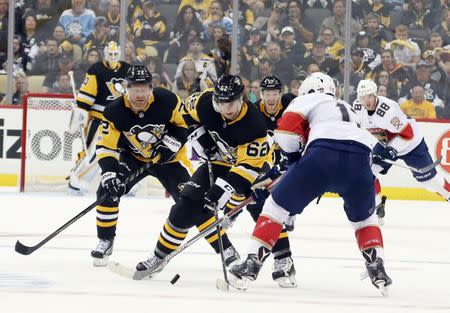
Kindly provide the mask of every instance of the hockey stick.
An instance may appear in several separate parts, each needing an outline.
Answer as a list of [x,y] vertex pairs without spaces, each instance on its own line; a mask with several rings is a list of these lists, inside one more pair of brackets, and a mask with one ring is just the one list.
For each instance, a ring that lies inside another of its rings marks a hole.
[[[244,200],[237,206],[222,217],[218,219],[207,227],[201,232],[200,232],[183,244],[181,244],[178,248],[162,259],[158,263],[154,268],[142,271],[137,271],[116,262],[111,262],[107,265],[110,271],[124,277],[135,280],[141,280],[144,278],[159,272],[177,255],[211,232],[211,230],[224,223],[229,223],[229,220],[243,209],[248,204],[254,199],[250,196]],[[278,182],[281,179],[282,175],[266,185],[266,189],[271,190]]]
[[[52,233],[37,244],[33,246],[27,246],[23,244],[18,240],[15,245],[15,251],[20,254],[24,255],[28,255],[32,253],[41,247],[71,225],[79,219],[85,215],[95,207],[103,200],[109,195],[106,193],[103,195],[93,203],[79,213],[67,222]],[[140,168],[130,175],[124,180],[124,184],[126,185],[131,181],[137,177],[150,167],[154,163],[150,162],[145,164]]]
[[441,157],[431,164],[422,168],[417,168],[407,165],[400,164],[392,160],[387,159],[383,159],[383,162],[403,168],[408,169],[415,172],[423,174],[428,172],[434,168],[438,165],[439,165],[442,159],[442,157]]
[[[76,100],[76,95],[77,95],[73,71],[69,71],[68,74],[70,81],[72,89],[74,100],[75,102]],[[80,135],[84,152],[87,154],[87,146],[86,139],[84,135],[84,131],[82,126],[80,124],[79,132],[80,130]],[[74,102],[71,102],[72,106],[72,112],[74,111],[75,107],[75,106]]]
[[[227,271],[225,261],[223,245],[222,237],[221,232],[221,225],[217,225],[217,231],[219,247],[220,254],[221,258],[222,268],[224,280],[227,284],[225,288],[220,288],[224,291],[229,291],[229,281],[227,275]],[[211,160],[207,159],[207,163],[209,177],[210,185],[211,188],[214,184],[214,179]],[[216,206],[214,214],[217,221],[219,219],[218,210]],[[219,285],[216,284],[216,285],[219,289]]]

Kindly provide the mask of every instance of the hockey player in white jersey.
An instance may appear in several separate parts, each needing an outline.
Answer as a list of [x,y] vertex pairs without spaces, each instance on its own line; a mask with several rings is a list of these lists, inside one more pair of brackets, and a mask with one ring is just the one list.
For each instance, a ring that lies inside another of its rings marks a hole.
[[[433,161],[418,125],[414,119],[406,115],[401,109],[398,103],[385,97],[376,95],[377,89],[377,85],[371,80],[361,80],[358,85],[357,90],[357,99],[353,106],[361,121],[361,126],[370,131],[379,141],[375,146],[373,152],[373,170],[375,175],[387,173],[391,165],[383,161],[383,159],[395,160],[400,159],[404,161],[407,165],[416,168],[423,168],[432,164]],[[437,193],[442,196],[445,200],[449,201],[450,195],[450,184],[433,168],[427,172],[423,173],[412,172],[415,179],[420,182],[429,190]],[[377,196],[376,202],[380,201],[380,197]],[[378,188],[375,192],[380,192]]]
[[[270,253],[283,227],[283,224],[290,215],[301,214],[304,208],[314,199],[326,192],[336,192],[344,199],[344,209],[348,219],[354,228],[358,246],[364,258],[368,274],[373,284],[385,294],[392,281],[386,273],[384,267],[383,239],[374,210],[374,181],[370,161],[370,156],[375,140],[366,129],[360,128],[358,118],[348,103],[335,99],[335,86],[331,77],[322,73],[313,73],[305,79],[299,89],[299,96],[292,101],[279,121],[274,138],[284,152],[289,155],[291,160],[297,159],[288,169],[281,180],[267,200],[255,226],[247,258],[241,263],[234,265],[230,270],[230,284],[239,289],[246,289],[249,282],[256,279],[264,261]],[[305,154],[300,157],[303,149]]]

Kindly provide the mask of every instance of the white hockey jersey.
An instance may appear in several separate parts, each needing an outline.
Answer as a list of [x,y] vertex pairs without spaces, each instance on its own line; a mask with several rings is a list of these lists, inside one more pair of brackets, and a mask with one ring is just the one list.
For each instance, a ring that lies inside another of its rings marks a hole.
[[285,152],[294,152],[299,150],[300,146],[300,142],[307,147],[310,143],[318,139],[349,140],[358,142],[372,149],[377,140],[366,130],[360,127],[358,115],[354,111],[349,104],[341,100],[337,100],[332,96],[325,94],[315,93],[305,95],[296,97],[289,105],[286,109],[282,117],[278,122],[278,127],[275,131],[275,140]]
[[385,97],[378,96],[378,104],[373,114],[369,115],[369,113],[359,101],[354,101],[353,108],[358,115],[361,122],[361,126],[365,128],[376,137],[379,141],[396,149],[400,156],[408,153],[420,144],[423,138],[419,128],[415,120],[407,116],[401,109],[398,103]]

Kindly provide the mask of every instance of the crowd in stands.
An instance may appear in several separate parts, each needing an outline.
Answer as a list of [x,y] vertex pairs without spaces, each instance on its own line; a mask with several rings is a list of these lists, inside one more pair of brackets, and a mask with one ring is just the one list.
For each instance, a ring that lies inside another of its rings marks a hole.
[[[450,72],[450,13],[447,0],[352,0],[351,36],[352,44],[351,54],[350,101],[356,100],[356,86],[362,78],[371,78],[379,85],[378,93],[399,102],[407,114],[417,118],[450,118],[449,76]],[[298,87],[308,74],[321,70],[334,77],[342,97],[344,78],[344,50],[345,0],[239,0],[240,6],[238,21],[238,73],[244,80],[248,100],[255,103],[259,96],[259,80],[266,75],[277,75],[284,83],[286,92],[296,93]],[[180,0],[128,0],[127,41],[125,48],[125,61],[134,64],[145,64],[153,74],[153,85],[169,88],[184,98],[193,93],[212,86],[217,77],[223,73],[225,61],[229,58],[232,27],[232,0]],[[27,76],[45,75],[40,91],[52,93],[71,93],[68,71],[74,71],[77,89],[90,65],[102,59],[103,49],[108,41],[119,41],[120,15],[120,0],[16,0],[15,34],[13,43],[16,86],[15,103],[22,103],[19,95],[27,91]],[[0,70],[5,68],[8,18],[8,0],[0,0]],[[162,7],[173,9],[162,11]]]

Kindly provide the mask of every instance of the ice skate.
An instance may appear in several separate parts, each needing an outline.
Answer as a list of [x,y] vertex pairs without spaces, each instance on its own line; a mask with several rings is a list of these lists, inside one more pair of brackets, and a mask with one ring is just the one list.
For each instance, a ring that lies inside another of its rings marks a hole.
[[224,250],[224,258],[226,267],[230,267],[236,263],[240,258],[240,257],[236,249],[232,246],[230,246],[230,247]]
[[363,279],[368,276],[370,278],[373,285],[380,290],[383,296],[388,296],[388,288],[392,283],[392,279],[385,273],[384,263],[382,259],[376,256],[376,250],[373,248],[371,248],[363,251],[363,255],[366,260],[365,264],[367,271],[362,277]]
[[236,264],[229,270],[230,274],[229,279],[230,285],[234,288],[241,290],[246,290],[251,282],[256,279],[263,264],[258,258],[256,254],[249,254],[246,260],[242,262]]
[[272,273],[272,278],[277,282],[280,287],[285,288],[292,288],[297,287],[297,284],[295,276],[296,272],[292,258],[290,256],[280,259],[274,259],[274,269]]
[[93,265],[97,267],[106,266],[108,265],[108,260],[110,255],[111,255],[113,250],[114,238],[110,239],[100,239],[99,243],[95,249],[91,251],[91,255],[93,258]]
[[149,273],[146,277],[147,278],[153,278],[153,276],[160,272],[164,269],[164,266],[158,266],[161,265],[161,260],[163,260],[154,254],[147,259],[147,260],[140,262],[136,265],[136,271],[140,272],[145,271]]

